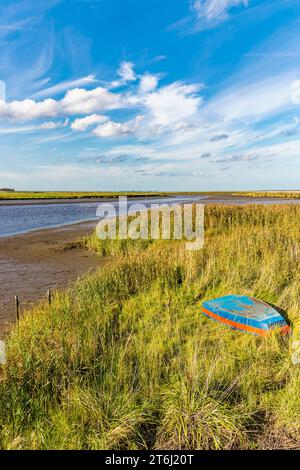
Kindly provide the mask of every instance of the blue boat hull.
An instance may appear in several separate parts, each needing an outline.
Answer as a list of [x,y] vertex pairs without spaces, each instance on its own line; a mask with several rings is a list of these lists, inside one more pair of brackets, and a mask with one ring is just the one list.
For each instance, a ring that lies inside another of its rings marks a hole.
[[265,336],[277,327],[283,335],[290,333],[290,328],[285,319],[271,306],[259,300],[246,296],[227,295],[223,297],[204,302],[202,306],[202,311],[206,316],[235,329],[261,336]]

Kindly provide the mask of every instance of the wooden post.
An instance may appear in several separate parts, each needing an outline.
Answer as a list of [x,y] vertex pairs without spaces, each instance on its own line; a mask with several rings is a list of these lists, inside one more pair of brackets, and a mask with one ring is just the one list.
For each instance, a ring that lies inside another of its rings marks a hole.
[[18,323],[19,321],[19,299],[17,295],[15,295],[15,299],[16,311],[16,317]]
[[51,305],[52,297],[50,288],[47,292],[47,296],[49,305]]

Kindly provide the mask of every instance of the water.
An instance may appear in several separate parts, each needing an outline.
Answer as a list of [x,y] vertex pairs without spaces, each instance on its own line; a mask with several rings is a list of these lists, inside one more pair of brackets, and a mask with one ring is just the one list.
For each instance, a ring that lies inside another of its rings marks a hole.
[[[4,205],[0,205],[0,237],[11,236],[45,228],[57,227],[85,221],[99,220],[96,216],[96,210],[101,202],[97,202],[52,203],[46,204],[30,204],[18,205],[12,204]],[[295,199],[249,198],[241,196],[231,196],[213,195],[211,196],[201,196],[187,197],[189,196],[142,198],[128,199],[128,204],[129,210],[132,205],[139,203],[144,203],[148,208],[152,204],[173,204],[198,201],[205,203],[230,204],[240,205],[249,204],[300,204],[300,199]],[[103,204],[108,202],[114,205],[117,212],[118,204],[118,200],[113,201],[103,200]]]
[[[75,203],[64,203],[13,205],[14,204],[4,205],[0,205],[0,237],[11,236],[45,228],[57,227],[76,223],[84,221],[88,221],[99,220],[95,213],[100,202],[84,203],[73,202]],[[166,203],[171,204],[182,203],[190,201],[191,202],[199,199],[199,197],[182,197],[156,198],[141,198],[133,200],[128,200],[128,205],[129,209],[133,204],[142,203],[148,207],[153,203],[159,204]],[[117,211],[118,204],[118,200],[112,202],[103,200],[104,203],[109,202],[113,204]]]

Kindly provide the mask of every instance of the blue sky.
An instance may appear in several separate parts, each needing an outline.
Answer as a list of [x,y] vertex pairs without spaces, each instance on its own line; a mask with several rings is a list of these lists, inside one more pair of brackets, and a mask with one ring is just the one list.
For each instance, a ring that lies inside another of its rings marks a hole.
[[300,3],[292,0],[24,0],[0,0],[0,185],[29,190],[211,190],[300,189]]

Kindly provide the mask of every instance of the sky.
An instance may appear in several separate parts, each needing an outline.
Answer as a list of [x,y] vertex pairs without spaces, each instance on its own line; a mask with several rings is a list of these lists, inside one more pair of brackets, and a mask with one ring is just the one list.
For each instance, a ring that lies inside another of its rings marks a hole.
[[271,189],[300,189],[300,2],[292,0],[25,0],[0,0],[0,187],[12,187],[20,190],[171,191],[209,191]]

